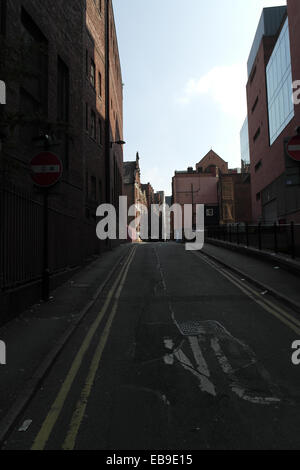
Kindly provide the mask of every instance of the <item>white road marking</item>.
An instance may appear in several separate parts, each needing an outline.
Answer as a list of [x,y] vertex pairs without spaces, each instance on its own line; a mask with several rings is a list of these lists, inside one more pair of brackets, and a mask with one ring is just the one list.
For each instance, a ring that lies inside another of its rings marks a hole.
[[183,367],[198,378],[201,391],[206,392],[211,395],[216,396],[216,393],[215,388],[212,382],[206,376],[201,373],[197,372],[197,371],[182,350],[178,350],[174,355],[178,360]]
[[236,377],[233,369],[223,351],[220,345],[218,338],[211,338],[211,346],[214,351],[216,356],[223,371],[227,375],[229,375],[231,381],[230,386],[231,390],[242,399],[249,402],[257,404],[268,405],[281,402],[281,399],[274,397],[267,397],[253,396],[249,395],[249,393]]

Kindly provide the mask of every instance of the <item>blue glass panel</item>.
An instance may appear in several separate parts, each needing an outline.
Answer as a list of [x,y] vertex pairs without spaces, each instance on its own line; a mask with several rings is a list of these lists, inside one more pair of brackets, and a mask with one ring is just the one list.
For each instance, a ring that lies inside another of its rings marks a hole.
[[283,130],[294,116],[294,107],[291,99],[292,93],[292,85],[291,62],[290,47],[288,23],[288,19],[287,19],[279,37],[271,57],[266,71],[269,117],[270,145],[274,142]]

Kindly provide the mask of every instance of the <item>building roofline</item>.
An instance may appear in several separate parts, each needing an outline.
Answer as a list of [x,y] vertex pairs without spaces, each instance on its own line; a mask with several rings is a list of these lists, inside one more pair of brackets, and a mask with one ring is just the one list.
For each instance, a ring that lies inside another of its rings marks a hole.
[[278,32],[282,26],[283,21],[287,14],[287,5],[282,6],[263,8],[261,15],[254,38],[251,48],[247,64],[248,74],[248,78],[250,78],[255,61],[262,41],[263,37],[269,37],[276,36]]

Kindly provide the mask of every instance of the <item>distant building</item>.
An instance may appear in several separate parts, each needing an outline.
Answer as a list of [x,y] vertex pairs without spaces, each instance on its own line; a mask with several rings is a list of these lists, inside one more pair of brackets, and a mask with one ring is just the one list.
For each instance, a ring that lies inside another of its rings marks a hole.
[[205,225],[217,225],[219,221],[218,181],[220,172],[228,173],[228,163],[224,160],[212,150],[196,165],[196,171],[191,166],[185,171],[176,171],[172,180],[173,202],[181,205],[182,207],[186,204],[193,204],[193,226],[196,222],[196,204],[205,204]]
[[182,205],[189,204],[193,204],[193,225],[195,225],[196,209],[196,204],[204,204],[205,208],[205,226],[241,222],[251,222],[251,199],[250,178],[242,172],[240,168],[232,169],[228,169],[228,164],[224,160],[212,150],[196,165],[196,171],[191,167],[184,171],[176,171],[172,181],[173,191],[172,202]]
[[251,206],[251,193],[250,178],[246,178],[243,173],[231,172],[227,174],[221,174],[218,183],[218,193],[220,212],[220,224],[232,224],[240,222],[250,223],[252,219]]
[[[139,163],[140,158],[137,152],[135,161],[123,162],[123,173],[124,191],[124,195],[127,196],[128,208],[135,205],[136,211],[136,216],[128,216],[128,225],[132,223],[135,219],[147,209],[147,197],[146,193],[141,184],[141,173]],[[140,226],[138,224],[134,229],[136,232],[135,236],[135,240],[139,239]]]
[[[285,150],[286,140],[296,134],[295,129],[300,125],[300,106],[293,103],[292,98],[292,82],[300,79],[300,60],[299,55],[300,33],[299,25],[300,19],[300,0],[287,0],[287,6],[268,8],[263,9],[248,61],[248,72],[247,95],[250,160],[252,195],[252,217],[255,222],[262,221],[266,223],[283,222],[300,222],[300,162],[290,159]],[[242,142],[246,142],[246,131]]]

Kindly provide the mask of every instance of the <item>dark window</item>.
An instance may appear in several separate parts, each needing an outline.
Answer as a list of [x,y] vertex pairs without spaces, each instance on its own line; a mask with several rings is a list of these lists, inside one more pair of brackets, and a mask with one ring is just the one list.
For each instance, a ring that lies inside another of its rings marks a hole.
[[65,63],[58,56],[57,73],[57,108],[58,120],[67,123],[69,120],[69,70]]
[[85,117],[86,127],[86,131],[90,130],[89,129],[89,107],[87,102],[86,104]]
[[88,176],[88,172],[86,172],[85,181],[86,197],[87,199],[89,196],[89,183]]
[[91,111],[91,137],[96,140],[96,116],[94,111],[92,109]]
[[262,161],[260,160],[255,166],[255,172],[257,172],[262,166]]
[[255,134],[253,138],[254,143],[255,142],[259,136],[261,131],[261,128],[259,127]]
[[257,106],[259,100],[258,95],[257,97],[254,104],[252,108],[252,114],[254,112]]
[[103,200],[102,187],[102,182],[103,181],[99,180],[99,185],[98,189],[99,193],[98,194],[98,198],[99,204],[101,204]]
[[261,200],[261,193],[260,192],[256,194],[256,200],[259,201]]
[[97,199],[96,190],[96,178],[93,176],[91,176],[91,199],[95,201]]
[[98,74],[98,93],[101,98],[102,95],[102,76],[100,72]]
[[89,54],[87,49],[86,51],[86,60],[85,67],[86,65],[85,69],[86,67],[86,74],[88,78],[89,70]]
[[250,83],[252,84],[253,81],[255,77],[257,69],[256,65],[255,68],[254,68],[252,73],[250,77]]
[[5,35],[6,29],[6,0],[0,0],[0,34],[1,34]]
[[103,142],[102,127],[102,123],[100,118],[98,121],[98,143],[101,145]]
[[39,111],[46,115],[48,110],[48,44],[47,40],[38,27],[23,7],[21,13],[21,19],[22,29],[21,33],[22,41],[22,56],[26,58],[24,63],[20,63],[20,67],[24,68],[27,73],[23,75],[21,85],[36,101],[40,103],[40,109]]
[[102,0],[96,0],[96,2],[95,2],[98,9],[101,14],[102,8]]
[[67,170],[69,166],[69,142],[68,138],[67,127],[69,120],[69,69],[59,56],[58,58],[57,69],[57,116],[58,122],[62,124],[65,128],[58,132],[58,136],[62,146],[62,150],[64,163],[64,166]]
[[94,89],[95,87],[96,71],[95,64],[93,60],[91,60],[90,73],[90,82],[93,87]]

